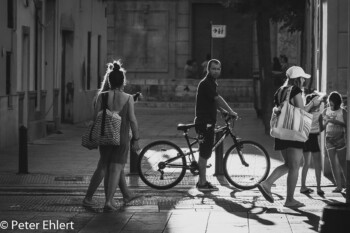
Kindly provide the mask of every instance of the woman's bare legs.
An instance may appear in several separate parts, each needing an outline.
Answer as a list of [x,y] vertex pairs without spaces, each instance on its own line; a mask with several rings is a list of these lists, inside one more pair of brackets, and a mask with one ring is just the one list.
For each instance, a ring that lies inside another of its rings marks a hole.
[[296,204],[301,203],[294,199],[294,193],[296,186],[298,178],[300,165],[300,161],[303,157],[303,153],[302,149],[294,148],[288,148],[287,151],[288,151],[287,156],[288,165],[287,186],[287,195],[285,203],[285,206],[292,206]]
[[109,166],[108,183],[107,193],[105,205],[105,208],[113,209],[116,210],[115,206],[117,205],[113,198],[117,187],[119,183],[120,179],[121,172],[123,169],[123,164],[113,163],[112,162]]
[[288,172],[288,162],[286,158],[287,158],[287,150],[282,150],[281,153],[285,163],[275,168],[269,176],[265,181],[261,182],[261,186],[262,186],[269,192],[271,192],[271,188],[275,181]]
[[132,194],[129,189],[126,182],[125,173],[123,169],[120,174],[119,187],[122,194],[123,198],[127,198],[127,199],[131,197],[132,195]]
[[328,156],[330,161],[332,173],[335,181],[336,187],[337,188],[333,191],[339,191],[339,193],[342,189],[341,180],[341,174],[339,161],[337,156],[336,155],[336,150],[334,149],[328,149],[327,152],[328,152]]
[[300,192],[304,192],[307,191],[308,187],[306,185],[306,179],[308,171],[310,166],[311,160],[311,152],[304,152],[303,154],[304,162],[302,170],[301,185]]
[[285,206],[294,206],[302,204],[294,199],[294,193],[296,185],[298,178],[299,171],[301,158],[303,157],[302,149],[294,148],[287,148],[286,150],[282,150],[282,155],[284,159],[285,163],[275,168],[275,169],[265,181],[261,183],[261,187],[262,186],[269,192],[270,192],[272,184],[279,178],[287,173],[287,195],[286,199]]
[[100,159],[97,166],[97,167],[90,181],[90,183],[87,192],[84,199],[91,202],[93,196],[105,175],[106,173],[107,168],[107,164],[103,163]]
[[315,166],[315,174],[317,186],[317,192],[322,194],[323,192],[321,188],[321,176],[322,168],[321,153],[319,152],[313,152],[312,154],[314,166]]
[[342,176],[340,177],[342,177],[342,181],[344,181],[345,183],[342,184],[342,187],[345,187],[346,186],[346,147],[340,150],[337,150],[337,154],[338,160],[340,164],[341,172]]

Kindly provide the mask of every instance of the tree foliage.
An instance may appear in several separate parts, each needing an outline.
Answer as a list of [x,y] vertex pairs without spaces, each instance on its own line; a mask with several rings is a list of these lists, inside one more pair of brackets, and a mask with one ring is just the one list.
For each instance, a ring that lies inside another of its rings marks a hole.
[[231,7],[241,13],[248,13],[257,15],[258,13],[262,13],[266,15],[274,22],[278,22],[282,23],[281,29],[286,28],[289,32],[302,31],[304,27],[305,11],[305,4],[311,0],[224,0],[223,5],[227,7]]

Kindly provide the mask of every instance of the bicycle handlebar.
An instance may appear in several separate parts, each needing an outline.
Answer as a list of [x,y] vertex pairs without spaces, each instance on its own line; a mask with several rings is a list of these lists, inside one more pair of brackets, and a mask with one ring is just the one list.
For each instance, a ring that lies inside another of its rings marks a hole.
[[230,115],[227,111],[223,110],[221,111],[222,117],[226,120],[224,121],[228,124],[230,120],[236,120],[240,119],[238,116]]

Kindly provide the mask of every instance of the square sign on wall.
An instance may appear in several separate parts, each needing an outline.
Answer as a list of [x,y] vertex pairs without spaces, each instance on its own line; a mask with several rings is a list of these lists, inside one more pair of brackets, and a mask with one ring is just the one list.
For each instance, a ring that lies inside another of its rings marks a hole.
[[226,25],[212,25],[211,32],[212,30],[212,38],[225,38],[226,36]]

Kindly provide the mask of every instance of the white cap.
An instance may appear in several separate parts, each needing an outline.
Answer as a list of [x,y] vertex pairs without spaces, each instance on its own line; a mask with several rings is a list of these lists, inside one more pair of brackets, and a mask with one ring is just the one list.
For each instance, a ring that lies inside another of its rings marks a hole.
[[303,69],[301,67],[297,66],[293,66],[289,68],[286,72],[287,77],[291,79],[302,77],[307,79],[311,77],[311,75],[305,73]]

